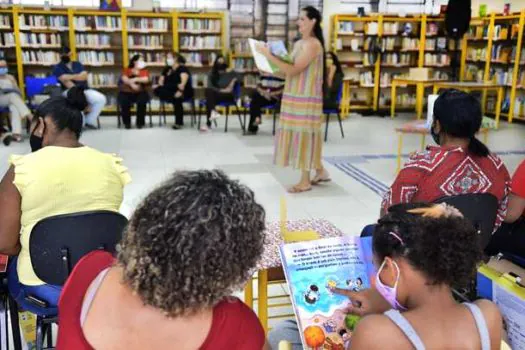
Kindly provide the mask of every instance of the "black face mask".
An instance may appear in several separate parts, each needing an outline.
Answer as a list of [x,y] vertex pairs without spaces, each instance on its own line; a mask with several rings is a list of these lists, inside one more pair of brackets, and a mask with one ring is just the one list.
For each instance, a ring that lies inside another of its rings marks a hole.
[[[40,123],[40,120],[35,127],[35,128],[31,134],[30,137],[30,143],[31,151],[34,152],[38,151],[39,150],[43,147],[42,145],[43,141],[43,137],[44,136],[40,137],[35,134],[35,132],[38,127]],[[44,125],[44,131],[45,129],[45,123]]]
[[70,56],[69,55],[65,55],[61,57],[62,64],[63,63],[65,63],[66,64],[70,62],[71,60]]
[[435,126],[435,122],[434,122],[431,127],[431,130],[430,130],[432,138],[433,138],[434,142],[438,145],[440,145],[440,138],[439,134],[435,132],[434,128]]

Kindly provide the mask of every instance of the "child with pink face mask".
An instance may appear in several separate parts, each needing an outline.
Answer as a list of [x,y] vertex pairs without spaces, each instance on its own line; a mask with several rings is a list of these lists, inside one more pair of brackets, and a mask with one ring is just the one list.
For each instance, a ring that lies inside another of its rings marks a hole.
[[360,321],[352,337],[350,349],[499,349],[501,342],[502,318],[496,305],[486,300],[479,300],[473,303],[458,303],[453,297],[451,287],[465,287],[471,281],[482,258],[477,232],[458,210],[444,204],[437,205],[423,204],[404,204],[389,208],[389,214],[380,219],[373,236],[373,247],[375,264],[378,268],[374,288],[358,293],[341,290],[334,291],[348,296],[353,304],[350,312],[361,315],[369,314]]
[[[372,288],[357,292],[335,288],[332,292],[348,296],[350,300],[348,312],[365,317],[361,319],[352,335],[348,349],[384,350],[411,349],[480,349],[484,350],[499,349],[501,342],[502,318],[496,305],[486,300],[460,304],[453,297],[451,288],[467,286],[475,275],[477,266],[481,261],[482,255],[476,231],[457,209],[444,205],[418,204],[401,204],[390,208],[388,214],[380,219],[373,235],[373,251],[377,274]],[[302,349],[296,323],[292,321],[284,321],[274,327],[268,336],[270,344],[276,349],[281,340],[290,341],[293,350]]]

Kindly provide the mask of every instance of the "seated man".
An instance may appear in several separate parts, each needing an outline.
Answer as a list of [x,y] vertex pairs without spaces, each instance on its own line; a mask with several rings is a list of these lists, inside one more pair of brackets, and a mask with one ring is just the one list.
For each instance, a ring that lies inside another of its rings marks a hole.
[[256,134],[258,130],[258,125],[261,124],[261,107],[275,103],[281,99],[284,88],[284,80],[278,77],[261,73],[258,79],[258,83],[256,89],[251,97],[250,108],[250,119],[248,128],[249,134]]
[[9,108],[12,132],[11,139],[17,142],[22,142],[22,121],[26,119],[31,120],[33,116],[22,98],[22,96],[16,81],[14,77],[8,73],[8,69],[6,61],[3,57],[0,57],[0,107],[5,107]]
[[525,170],[525,159],[517,168],[512,179],[512,192],[509,197],[508,210],[503,225],[495,232],[489,245],[486,250],[487,255],[496,255],[501,252],[510,253],[525,260]]
[[55,75],[60,82],[65,94],[71,87],[76,86],[85,89],[84,91],[88,104],[89,112],[84,115],[84,127],[91,129],[98,129],[97,124],[98,118],[106,103],[106,97],[98,91],[89,88],[87,83],[88,73],[80,62],[76,61],[71,61],[71,52],[69,47],[63,46],[61,53],[61,61],[53,68],[53,75]]
[[428,146],[426,150],[413,154],[398,175],[390,189],[385,195],[382,203],[381,216],[385,214],[390,206],[402,203],[433,202],[444,197],[466,194],[481,193],[489,193],[495,196],[499,202],[499,206],[495,230],[500,226],[507,212],[508,195],[510,191],[510,176],[502,160],[490,152],[488,148],[474,136],[480,129],[482,121],[482,115],[480,103],[476,98],[469,94],[455,90],[447,90],[439,96],[434,105],[434,119],[431,129],[432,136],[438,146]]

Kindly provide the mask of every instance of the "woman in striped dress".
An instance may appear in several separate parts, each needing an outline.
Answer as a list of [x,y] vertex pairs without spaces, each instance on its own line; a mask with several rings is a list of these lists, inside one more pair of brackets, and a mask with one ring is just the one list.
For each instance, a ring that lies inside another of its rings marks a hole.
[[[302,9],[298,22],[298,28],[302,38],[295,45],[292,54],[293,63],[289,64],[272,55],[268,47],[260,45],[257,50],[267,57],[269,61],[277,66],[280,72],[286,76],[285,88],[281,103],[280,126],[275,139],[274,161],[277,165],[285,167],[290,166],[301,170],[302,174],[299,183],[289,189],[292,194],[311,190],[313,185],[330,180],[329,174],[324,168],[321,160],[322,148],[321,119],[323,104],[324,67],[324,41],[321,26],[321,13],[311,5]],[[316,173],[312,180],[310,174],[313,169]]]

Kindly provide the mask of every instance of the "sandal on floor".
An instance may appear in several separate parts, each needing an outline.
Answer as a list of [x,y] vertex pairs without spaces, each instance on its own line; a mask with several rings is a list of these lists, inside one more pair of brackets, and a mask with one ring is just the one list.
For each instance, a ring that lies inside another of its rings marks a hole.
[[296,185],[288,189],[288,192],[291,193],[298,193],[307,192],[312,190],[312,186],[311,186],[304,188],[303,188],[298,185]]
[[312,185],[317,185],[324,182],[328,182],[332,181],[328,172],[324,171],[322,175],[316,175],[311,181]]
[[15,134],[13,134],[11,135],[12,141],[17,142],[21,142],[23,141],[23,137],[21,135]]

